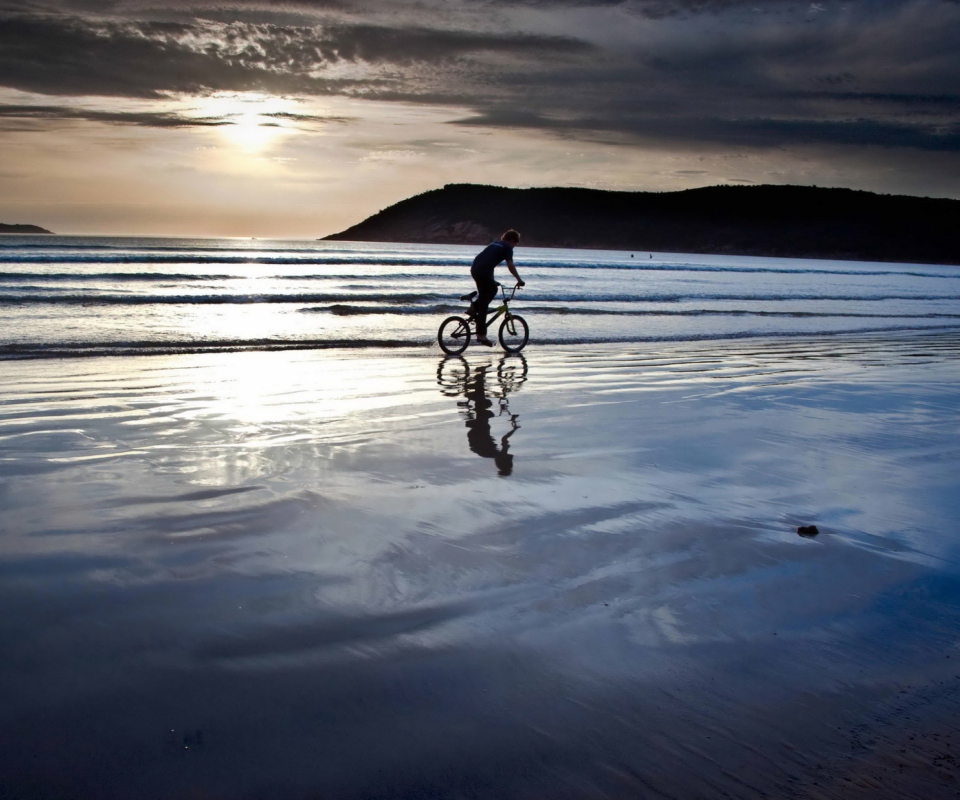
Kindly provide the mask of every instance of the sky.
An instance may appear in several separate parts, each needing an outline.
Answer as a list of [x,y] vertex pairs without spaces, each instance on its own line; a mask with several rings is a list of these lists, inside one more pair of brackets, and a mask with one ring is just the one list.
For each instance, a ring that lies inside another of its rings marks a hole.
[[614,190],[672,191],[722,183],[839,186],[885,193],[960,198],[960,2],[953,0],[876,0],[800,3],[771,0],[305,0],[301,2],[164,0],[0,0],[0,222],[38,224],[60,233],[145,234],[205,236],[320,237],[343,229],[404,198],[451,183],[474,182],[514,187],[581,186]]

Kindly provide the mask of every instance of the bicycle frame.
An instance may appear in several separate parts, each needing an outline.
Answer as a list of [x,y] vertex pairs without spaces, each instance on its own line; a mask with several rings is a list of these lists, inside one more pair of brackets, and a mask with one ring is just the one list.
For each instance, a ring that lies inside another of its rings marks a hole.
[[[493,311],[492,315],[487,318],[487,328],[491,327],[494,322],[501,316],[505,314],[508,321],[511,317],[508,306],[508,302],[513,299],[517,289],[519,288],[519,284],[514,285],[511,290],[511,294],[507,298],[505,286],[498,282],[501,290],[502,303],[498,308]],[[473,312],[468,316],[470,321],[476,322],[475,314]]]

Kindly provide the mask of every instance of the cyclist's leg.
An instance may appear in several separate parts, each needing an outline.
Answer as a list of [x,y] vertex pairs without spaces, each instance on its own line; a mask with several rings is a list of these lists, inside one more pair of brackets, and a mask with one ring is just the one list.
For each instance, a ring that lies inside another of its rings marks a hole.
[[473,275],[478,291],[478,295],[475,302],[476,328],[478,337],[486,337],[487,333],[487,317],[490,302],[496,296],[497,290],[497,285],[492,277],[481,276]]

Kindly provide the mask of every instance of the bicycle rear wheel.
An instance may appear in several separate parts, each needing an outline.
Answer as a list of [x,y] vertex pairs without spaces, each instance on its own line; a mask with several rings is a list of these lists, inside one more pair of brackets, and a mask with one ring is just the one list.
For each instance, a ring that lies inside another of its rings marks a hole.
[[499,340],[505,351],[512,353],[516,353],[523,349],[528,340],[529,334],[529,329],[525,320],[519,315],[511,314],[501,325],[499,331]]
[[452,316],[443,321],[438,331],[438,342],[442,350],[449,355],[457,355],[463,352],[470,343],[471,334],[467,320],[457,316]]

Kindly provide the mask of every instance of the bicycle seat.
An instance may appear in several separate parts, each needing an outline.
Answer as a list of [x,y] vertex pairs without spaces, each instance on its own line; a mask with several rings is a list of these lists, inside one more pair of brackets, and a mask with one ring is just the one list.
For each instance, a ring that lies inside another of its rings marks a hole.
[[460,301],[471,301],[477,296],[478,292],[476,290],[468,294],[460,297]]

